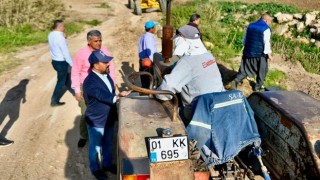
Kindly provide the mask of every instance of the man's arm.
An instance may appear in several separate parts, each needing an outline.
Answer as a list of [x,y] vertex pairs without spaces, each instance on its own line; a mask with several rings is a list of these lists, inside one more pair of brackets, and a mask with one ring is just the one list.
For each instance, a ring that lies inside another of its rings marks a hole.
[[96,82],[91,82],[91,84],[95,84],[94,86],[92,85],[88,88],[86,90],[87,95],[92,97],[104,103],[109,105],[113,105],[116,102],[117,96],[112,95],[111,93],[107,93],[99,87],[98,88],[96,84],[99,84]]
[[[174,93],[179,93],[181,92],[183,87],[192,79],[191,73],[192,69],[190,65],[181,59],[179,61],[170,74],[165,75],[165,76],[162,83],[158,88],[157,90],[168,90]],[[168,100],[172,98],[169,94],[169,96],[163,95],[157,95],[156,97],[161,100]]]
[[270,29],[266,29],[268,30],[265,30],[263,34],[264,34],[264,54],[267,54],[269,59],[272,60],[273,60],[273,58],[271,54],[272,53],[270,40],[271,38],[271,33]]
[[60,38],[58,42],[59,42],[59,46],[64,57],[67,63],[71,66],[73,65],[73,62],[68,48],[66,40],[63,36],[58,37]]
[[82,65],[82,60],[79,54],[80,53],[77,53],[74,58],[73,67],[72,65],[71,74],[71,82],[72,82],[71,86],[75,91],[75,96],[78,101],[81,101],[83,98],[81,90],[81,83],[80,76]]

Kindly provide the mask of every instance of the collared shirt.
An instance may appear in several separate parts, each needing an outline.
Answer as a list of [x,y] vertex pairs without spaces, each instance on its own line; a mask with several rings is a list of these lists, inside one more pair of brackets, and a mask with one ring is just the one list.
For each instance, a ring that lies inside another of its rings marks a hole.
[[[75,91],[75,93],[80,93],[81,91],[81,85],[83,84],[84,80],[88,75],[88,74],[91,70],[90,69],[90,64],[88,60],[88,59],[92,52],[89,47],[90,46],[86,46],[78,51],[75,55],[73,62],[73,65],[71,71],[71,79],[72,83],[71,86]],[[113,60],[109,62],[109,63],[110,76],[113,80],[116,85],[115,68],[114,60]],[[111,56],[111,55],[108,49],[104,47],[101,47],[101,49],[106,55]]]
[[157,51],[157,43],[154,37],[154,34],[150,33],[151,32],[146,32],[145,34],[140,37],[138,45],[139,47],[139,59],[141,60],[147,58],[149,58],[152,62],[153,60],[153,56]]
[[[92,70],[100,79],[101,77],[101,80],[105,83],[108,88],[110,92],[112,92],[112,88],[111,83],[108,79],[108,77],[107,79],[108,74],[101,74],[93,70]],[[113,99],[114,104],[116,101],[116,95]]]
[[[271,31],[270,29],[266,29],[263,33],[264,47],[264,54],[268,54],[272,53],[270,40],[271,38]],[[242,41],[243,43],[244,44],[245,44],[246,38],[246,30]]]
[[49,45],[50,49],[50,53],[52,57],[52,60],[59,61],[66,61],[71,67],[73,63],[67,44],[67,42],[64,36],[63,32],[59,31],[53,31],[49,33],[48,38]]

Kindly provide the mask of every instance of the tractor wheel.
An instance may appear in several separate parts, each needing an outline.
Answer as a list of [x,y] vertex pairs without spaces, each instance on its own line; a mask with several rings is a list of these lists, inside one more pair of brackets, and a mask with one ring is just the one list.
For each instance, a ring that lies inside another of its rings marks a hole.
[[142,14],[141,3],[140,5],[140,0],[136,0],[135,2],[135,6],[134,11],[136,15],[141,15]]
[[134,9],[134,1],[132,0],[128,0],[128,6],[130,9]]
[[166,4],[167,6],[166,0],[159,0],[160,6],[162,13],[166,13],[166,7],[167,9]]

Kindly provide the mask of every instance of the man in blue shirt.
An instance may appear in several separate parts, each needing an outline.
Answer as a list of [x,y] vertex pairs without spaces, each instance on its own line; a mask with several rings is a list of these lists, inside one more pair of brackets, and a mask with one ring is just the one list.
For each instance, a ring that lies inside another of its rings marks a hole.
[[[120,96],[127,96],[130,92],[124,91],[117,95],[115,93],[115,86],[113,80],[107,72],[109,71],[109,62],[114,58],[104,54],[101,50],[94,50],[89,57],[90,68],[92,70],[85,79],[83,85],[83,94],[87,107],[85,115],[89,138],[89,155],[90,169],[93,175],[98,179],[107,179],[106,175],[103,171],[108,171],[114,174],[117,173],[116,167],[112,165],[112,158],[113,126],[117,116],[116,103]],[[100,164],[98,156],[100,153],[101,157],[103,170],[100,168]]]
[[[152,73],[152,67],[143,67],[142,64],[141,64],[144,59],[148,59],[152,61],[153,63],[153,56],[156,51],[157,53],[157,43],[154,37],[154,35],[156,31],[156,27],[158,24],[152,21],[148,21],[145,23],[145,27],[146,33],[140,37],[138,45],[139,47],[139,65],[140,63],[139,71],[146,71]],[[141,76],[141,83],[143,88],[149,88],[150,80],[148,76]]]
[[54,30],[49,34],[48,39],[50,49],[50,53],[52,57],[52,64],[55,71],[57,71],[57,81],[51,100],[51,106],[60,106],[65,104],[64,102],[60,102],[60,98],[61,98],[65,91],[64,87],[73,95],[75,95],[74,91],[71,87],[70,70],[71,67],[73,62],[68,49],[67,42],[65,38],[64,31],[64,25],[62,20],[55,20],[54,23],[53,28]]
[[242,60],[239,71],[236,77],[232,82],[232,88],[235,89],[237,88],[237,84],[243,80],[246,76],[252,77],[256,75],[256,84],[254,88],[255,91],[259,91],[263,90],[262,87],[263,83],[268,71],[268,64],[267,60],[273,60],[271,53],[272,53],[271,48],[270,40],[271,36],[271,30],[270,26],[272,18],[267,12],[261,16],[261,19],[256,22],[250,24],[247,29],[243,41],[244,47]]

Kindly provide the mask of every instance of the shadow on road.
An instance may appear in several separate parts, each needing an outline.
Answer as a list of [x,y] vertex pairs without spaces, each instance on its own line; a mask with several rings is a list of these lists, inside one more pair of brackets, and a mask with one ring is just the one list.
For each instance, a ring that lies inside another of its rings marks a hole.
[[[119,70],[120,73],[123,80],[124,81],[126,77],[127,76],[133,73],[133,72],[137,72],[134,69],[134,67],[130,66],[129,62],[122,62],[121,69],[122,70]],[[126,84],[125,83],[121,83],[120,88],[117,84],[118,87],[117,87],[120,92],[123,91],[128,90],[128,88]],[[135,83],[134,81],[135,84],[140,83],[140,81],[139,83],[137,79]]]
[[5,138],[8,132],[16,121],[18,120],[20,113],[20,108],[21,102],[26,104],[26,89],[28,82],[29,84],[29,79],[22,79],[19,84],[8,90],[4,98],[0,104],[0,126],[2,126],[4,122],[6,117],[8,116],[9,118],[8,122],[4,125],[0,134],[0,138]]

